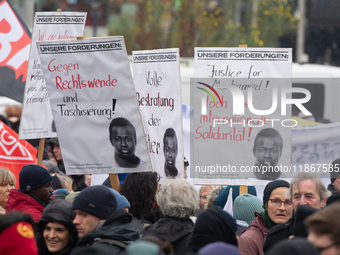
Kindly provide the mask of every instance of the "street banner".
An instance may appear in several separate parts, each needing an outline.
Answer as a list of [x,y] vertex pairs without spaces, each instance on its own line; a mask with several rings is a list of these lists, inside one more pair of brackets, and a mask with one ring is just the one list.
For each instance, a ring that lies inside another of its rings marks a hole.
[[337,170],[332,168],[331,163],[336,159],[340,158],[340,122],[332,123],[323,125],[305,126],[299,126],[292,129],[292,163],[291,172],[295,174],[302,172],[312,172],[317,174],[322,178],[330,178],[330,171],[340,172],[340,165]]
[[37,42],[38,48],[52,109],[53,116],[55,121],[63,159],[67,174],[124,173],[146,171],[152,171],[149,155],[147,151],[141,119],[123,37],[109,37],[84,40]]
[[191,79],[191,105],[195,110],[192,122],[192,153],[193,163],[191,167],[191,174],[194,178],[194,184],[247,185],[264,185],[273,180],[291,177],[281,169],[291,166],[291,129],[292,125],[290,96],[291,90],[292,54],[291,49],[260,48],[195,48],[195,79]]
[[26,78],[28,64],[29,52],[31,40],[31,34],[27,27],[20,18],[14,11],[6,0],[0,2],[0,55],[0,79],[1,77],[0,95],[8,97],[22,103]]
[[[29,63],[27,71],[27,77],[23,102],[23,108],[20,125],[19,134],[19,139],[36,139],[53,137],[57,137],[57,135],[53,119],[44,76],[42,70],[42,68],[38,53],[36,42],[43,41],[61,40],[74,39],[78,36],[83,35],[87,13],[83,12],[37,12],[35,15],[32,39],[30,51]],[[57,69],[63,69],[66,67],[60,67],[56,66]]]
[[7,125],[0,121],[0,166],[8,168],[16,177],[16,187],[19,188],[19,174],[23,166],[30,164],[37,164],[36,154],[37,156],[37,150],[25,140],[18,140],[18,134],[10,128]]
[[182,127],[182,115],[181,90],[179,60],[179,48],[172,49],[164,49],[148,51],[134,51],[132,56],[133,60],[133,74],[137,98],[143,123],[148,150],[152,162],[153,170],[158,172],[161,177],[161,181],[167,178],[179,177],[184,178],[183,134]]

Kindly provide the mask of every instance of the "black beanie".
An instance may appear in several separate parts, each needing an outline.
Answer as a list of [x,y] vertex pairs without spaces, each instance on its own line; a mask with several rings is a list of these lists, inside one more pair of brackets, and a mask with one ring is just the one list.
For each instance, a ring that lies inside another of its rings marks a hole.
[[25,193],[39,188],[50,182],[52,182],[52,178],[50,174],[46,169],[42,167],[37,165],[30,164],[25,166],[21,169],[21,170],[19,174],[19,183],[20,189],[19,187],[18,191]]
[[308,232],[308,231],[304,223],[304,220],[309,216],[313,214],[318,211],[320,211],[318,209],[308,206],[303,205],[299,205],[296,211],[293,215],[291,223],[291,233],[296,237],[303,237],[307,238]]
[[280,187],[285,187],[289,188],[290,184],[287,181],[283,180],[274,180],[276,181],[269,182],[266,186],[263,193],[263,205],[266,205],[273,190]]
[[77,209],[98,217],[102,219],[107,219],[116,211],[117,207],[117,201],[115,197],[108,187],[101,185],[96,185],[94,186],[87,187],[80,192],[78,196],[74,199],[73,204],[73,210]]

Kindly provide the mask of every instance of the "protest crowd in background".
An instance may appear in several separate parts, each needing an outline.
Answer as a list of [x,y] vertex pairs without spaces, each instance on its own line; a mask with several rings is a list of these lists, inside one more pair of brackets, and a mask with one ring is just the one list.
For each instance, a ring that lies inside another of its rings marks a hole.
[[[300,173],[289,183],[284,180],[270,181],[265,187],[262,199],[258,198],[255,187],[249,186],[246,193],[242,194],[240,186],[202,186],[198,192],[186,179],[169,178],[160,185],[157,172],[132,173],[125,176],[119,192],[105,185],[91,185],[84,175],[82,184],[74,185],[74,179],[63,172],[62,164],[53,163],[53,158],[45,161],[48,169],[32,164],[24,166],[19,174],[19,187],[15,186],[15,177],[6,167],[0,170],[0,254],[236,254],[246,255],[263,254],[340,254],[340,220],[334,216],[340,213],[339,175],[333,173],[330,177],[331,182],[327,190],[317,175],[310,173]],[[227,203],[234,205],[233,210],[228,212]],[[336,159],[332,164],[337,164],[340,159]]]

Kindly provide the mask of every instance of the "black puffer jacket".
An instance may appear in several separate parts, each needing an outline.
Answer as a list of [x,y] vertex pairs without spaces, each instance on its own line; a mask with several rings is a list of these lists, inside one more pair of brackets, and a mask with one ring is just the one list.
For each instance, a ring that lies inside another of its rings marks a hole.
[[131,243],[135,240],[139,238],[139,233],[136,229],[131,223],[132,219],[132,215],[126,212],[122,209],[118,209],[115,213],[108,218],[105,222],[99,224],[95,229],[95,230],[87,234],[84,238],[80,239],[78,245],[75,250],[81,247],[87,247],[91,246],[96,247],[117,255],[121,254],[125,254],[125,249],[127,245]]
[[166,217],[161,219],[152,225],[144,228],[141,232],[143,236],[155,236],[159,238],[164,241],[168,241],[172,244],[175,254],[187,254],[190,241],[194,227],[194,223],[190,218],[182,219],[174,218],[166,216]]
[[[36,237],[38,246],[39,254],[42,255],[54,254],[57,255],[61,254],[65,255],[70,253],[70,251],[74,248],[78,241],[78,234],[75,225],[72,223],[76,215],[72,208],[72,203],[62,199],[58,198],[54,200],[46,207],[38,224],[38,232]],[[56,253],[49,252],[43,237],[43,232],[46,225],[50,222],[56,222],[60,223],[66,227],[69,231],[71,235],[71,238],[68,245],[62,250]]]

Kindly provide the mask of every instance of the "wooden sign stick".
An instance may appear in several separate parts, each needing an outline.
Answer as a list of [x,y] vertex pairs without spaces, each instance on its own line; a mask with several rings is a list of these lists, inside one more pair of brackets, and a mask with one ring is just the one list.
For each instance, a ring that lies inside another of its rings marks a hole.
[[[242,185],[240,185],[239,190],[239,195],[243,194],[247,194],[248,192],[248,186]],[[240,43],[239,48],[247,48],[247,44],[241,44]]]

